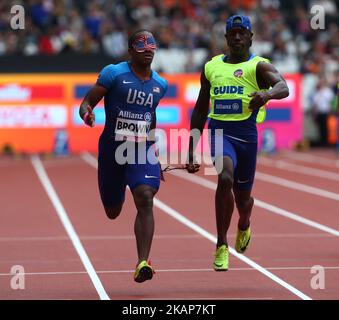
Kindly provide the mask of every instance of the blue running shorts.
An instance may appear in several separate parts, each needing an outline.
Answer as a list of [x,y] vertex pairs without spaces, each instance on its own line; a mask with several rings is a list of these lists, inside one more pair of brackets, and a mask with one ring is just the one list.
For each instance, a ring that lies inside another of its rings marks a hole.
[[224,134],[218,134],[213,127],[210,131],[210,147],[212,159],[215,163],[215,159],[220,156],[227,156],[232,159],[234,172],[234,182],[233,187],[238,190],[251,191],[254,181],[256,167],[257,151],[257,143],[253,142],[249,142]]
[[[116,158],[117,150],[121,142],[112,141],[101,137],[99,141],[98,168],[98,181],[100,194],[103,205],[107,207],[118,205],[124,202],[126,187],[127,185],[132,190],[141,185],[148,185],[157,190],[160,188],[160,165],[156,156],[155,151],[152,145],[147,143],[142,143],[128,142],[131,148],[131,152],[133,161],[128,161],[124,164],[119,164]],[[147,150],[147,156],[144,155],[140,157],[138,150]]]

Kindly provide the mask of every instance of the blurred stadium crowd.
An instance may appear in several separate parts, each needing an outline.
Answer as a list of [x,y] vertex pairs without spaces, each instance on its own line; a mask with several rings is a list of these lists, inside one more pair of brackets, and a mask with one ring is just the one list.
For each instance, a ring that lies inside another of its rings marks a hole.
[[[9,55],[15,53],[27,55],[36,55],[40,54],[55,55],[65,52],[90,53],[102,52],[116,60],[126,59],[128,35],[137,29],[149,29],[155,34],[159,47],[160,59],[167,60],[162,63],[155,61],[158,70],[168,72],[193,72],[200,71],[201,67],[208,57],[225,51],[225,22],[228,16],[236,12],[248,15],[252,20],[254,32],[253,52],[270,58],[281,72],[321,73],[334,74],[339,65],[339,0],[227,0],[124,0],[41,0],[13,1],[0,1],[0,55]],[[15,33],[10,28],[10,7],[15,4],[22,4],[25,9],[25,29]],[[321,5],[326,13],[324,30],[312,30],[310,22],[312,17],[311,7],[316,4]],[[170,63],[172,55],[177,64]]]
[[[236,13],[249,16],[253,25],[254,38],[252,52],[270,59],[277,69],[282,73],[302,73],[302,107],[304,111],[304,127],[305,137],[310,140],[318,140],[323,146],[328,139],[327,124],[329,115],[337,113],[339,137],[339,110],[337,103],[339,76],[339,0],[139,0],[0,0],[0,59],[17,73],[21,71],[18,61],[38,61],[34,66],[38,68],[43,61],[60,66],[64,64],[68,68],[79,62],[80,70],[92,61],[98,62],[98,73],[103,59],[115,63],[128,58],[127,45],[129,35],[138,29],[148,29],[155,35],[159,48],[152,64],[153,69],[166,73],[183,73],[200,72],[205,62],[211,57],[217,54],[227,52],[226,42],[224,37],[226,20],[231,15]],[[25,10],[24,30],[13,30],[10,23],[13,16],[10,9],[15,5],[22,5]],[[324,28],[315,28],[311,21],[321,24],[318,16],[324,13]],[[36,72],[34,68],[27,72]],[[66,60],[63,55],[68,55]]]

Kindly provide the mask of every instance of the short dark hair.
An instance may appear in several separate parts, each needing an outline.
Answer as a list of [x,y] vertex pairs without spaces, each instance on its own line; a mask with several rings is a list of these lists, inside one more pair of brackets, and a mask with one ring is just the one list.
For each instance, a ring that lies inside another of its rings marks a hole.
[[132,45],[137,35],[144,32],[151,33],[149,30],[144,29],[140,29],[136,31],[131,34],[128,40],[128,48],[131,49],[132,47]]

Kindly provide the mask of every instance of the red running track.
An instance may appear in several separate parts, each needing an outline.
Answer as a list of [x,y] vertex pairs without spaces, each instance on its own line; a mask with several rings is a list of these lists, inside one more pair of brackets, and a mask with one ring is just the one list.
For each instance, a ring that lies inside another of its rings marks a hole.
[[[136,248],[133,230],[135,211],[132,199],[128,190],[123,212],[117,220],[111,221],[106,218],[99,197],[95,168],[96,160],[92,155],[49,158],[29,157],[24,159],[0,158],[1,183],[0,188],[2,204],[0,230],[0,299],[111,299],[115,300],[194,299],[257,299],[262,300],[293,299],[339,299],[339,187],[337,159],[330,151],[311,151],[307,153],[286,152],[270,157],[259,157],[257,176],[254,189],[256,204],[253,211],[252,224],[253,236],[251,246],[245,256],[230,255],[230,271],[219,273],[212,271],[213,254],[215,247],[214,190],[217,176],[205,176],[202,169],[196,176],[182,172],[167,175],[157,196],[154,209],[156,228],[151,253],[152,262],[157,272],[152,280],[139,285],[132,280],[136,258]],[[229,233],[229,244],[233,248],[238,214],[235,209]],[[332,177],[312,174],[317,170],[332,172]],[[16,266],[22,266],[24,275],[14,274]]]

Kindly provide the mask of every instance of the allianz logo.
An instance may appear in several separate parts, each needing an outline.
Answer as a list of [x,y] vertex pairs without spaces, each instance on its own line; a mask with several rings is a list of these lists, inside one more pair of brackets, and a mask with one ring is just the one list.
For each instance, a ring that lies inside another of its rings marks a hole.
[[230,110],[235,110],[235,111],[239,110],[240,106],[239,104],[235,102],[236,103],[229,104],[221,103],[217,103],[215,104],[215,108],[221,110],[219,109]]

